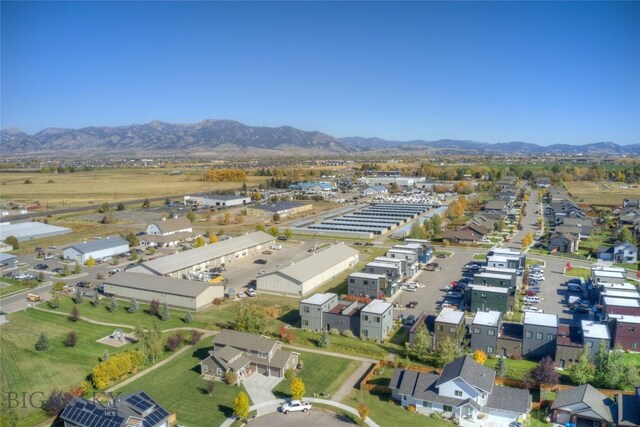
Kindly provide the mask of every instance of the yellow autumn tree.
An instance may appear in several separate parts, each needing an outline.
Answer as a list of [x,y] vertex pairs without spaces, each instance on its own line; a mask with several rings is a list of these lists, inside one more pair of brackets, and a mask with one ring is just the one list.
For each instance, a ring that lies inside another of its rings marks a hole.
[[482,365],[486,362],[487,358],[487,356],[483,351],[478,349],[473,353],[472,358],[478,363]]
[[196,248],[201,247],[205,245],[205,241],[203,237],[201,236],[197,236],[193,243],[193,247]]
[[90,256],[85,263],[86,266],[91,267],[95,266],[96,262],[94,258],[91,256]]
[[297,400],[301,399],[303,396],[305,391],[305,387],[303,382],[300,377],[295,377],[291,383],[290,389],[291,393],[292,399]]
[[241,419],[246,419],[249,413],[249,408],[250,408],[248,395],[244,392],[239,392],[234,401],[234,416]]

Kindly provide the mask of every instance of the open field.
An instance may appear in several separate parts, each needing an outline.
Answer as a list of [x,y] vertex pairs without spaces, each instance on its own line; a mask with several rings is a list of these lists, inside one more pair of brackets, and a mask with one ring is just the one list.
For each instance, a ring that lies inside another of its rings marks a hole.
[[[169,175],[170,169],[103,169],[91,171],[61,174],[53,173],[20,173],[2,172],[0,179],[3,200],[30,204],[34,201],[38,201],[49,209],[78,206],[93,204],[97,206],[104,202],[115,203],[122,201],[191,193],[242,188],[242,182],[229,182],[213,183],[201,181],[200,176],[205,169],[185,171],[182,175]],[[261,182],[266,181],[269,177],[252,177],[247,177],[247,187],[257,186]],[[24,184],[28,178],[32,184]]]
[[636,198],[640,189],[638,185],[632,186],[624,183],[603,181],[598,182],[578,181],[564,182],[567,189],[579,203],[584,203],[608,205],[622,205],[623,198]]
[[[45,398],[54,387],[64,390],[77,385],[87,377],[94,365],[98,363],[98,357],[103,355],[107,349],[111,355],[134,348],[131,343],[118,348],[96,343],[97,340],[112,333],[115,328],[95,325],[81,321],[74,323],[65,317],[32,309],[22,312],[9,315],[10,323],[0,327],[0,343],[2,350],[0,354],[0,386],[5,392],[9,391],[33,393],[40,392],[44,395],[34,395],[34,402],[39,402]],[[17,408],[19,420],[18,426],[33,426],[49,417],[37,407]],[[47,350],[39,352],[34,347],[40,333],[47,333],[51,347]],[[64,346],[63,341],[72,329],[78,334],[78,344],[72,348]]]

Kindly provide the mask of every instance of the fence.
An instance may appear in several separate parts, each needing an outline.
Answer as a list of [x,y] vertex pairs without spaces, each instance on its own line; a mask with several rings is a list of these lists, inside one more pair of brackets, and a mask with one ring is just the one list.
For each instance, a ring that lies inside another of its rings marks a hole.
[[[358,387],[360,390],[369,391],[373,391],[381,393],[390,394],[392,390],[387,386],[368,383],[380,368],[394,368],[397,366],[393,361],[381,360],[372,365]],[[441,369],[437,368],[417,365],[409,365],[404,367],[407,369],[420,372],[435,372],[439,375],[441,373]]]
[[[575,387],[574,385],[559,384],[556,385],[542,385],[540,388],[541,392],[544,391],[556,392],[571,389]],[[596,389],[601,393],[608,396],[615,396],[619,394],[628,395],[635,395],[635,390],[622,390],[600,389]]]

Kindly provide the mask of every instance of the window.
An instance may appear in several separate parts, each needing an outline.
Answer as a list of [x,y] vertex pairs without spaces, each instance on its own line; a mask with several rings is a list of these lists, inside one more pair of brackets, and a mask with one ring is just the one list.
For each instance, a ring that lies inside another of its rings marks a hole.
[[220,376],[221,374],[222,376],[222,370],[221,368],[217,368],[216,370],[216,374]]
[[446,412],[452,412],[452,406],[448,405],[443,405],[443,411]]
[[209,372],[208,371],[208,366],[204,365],[202,365],[202,371],[205,373]]
[[260,358],[267,358],[267,353],[262,352],[258,352],[257,355]]
[[437,325],[437,328],[436,326],[437,331],[442,332],[443,330],[443,326],[441,325]]
[[456,397],[461,397],[463,396],[463,392],[460,390],[455,390],[455,392],[454,393]]
[[476,328],[478,327],[474,328],[474,334],[480,334],[481,332],[480,328]]
[[309,323],[308,320],[303,320],[303,324],[304,326],[308,326]]
[[492,346],[487,346],[487,353],[493,354],[495,351],[494,347]]
[[536,339],[539,340],[543,340],[544,336],[545,335],[541,332],[536,332]]
[[369,284],[368,281],[369,280],[364,280],[363,283],[365,286]]
[[375,323],[380,323],[381,319],[380,316],[376,316],[374,319]]
[[487,331],[489,336],[495,336],[495,331],[496,330],[490,329]]
[[628,329],[629,332],[635,332],[635,327],[633,326],[629,326]]
[[485,293],[481,293],[481,298],[487,298],[487,294]]
[[632,342],[631,344],[631,348],[634,350],[636,350],[638,346],[637,347],[637,342]]
[[530,331],[526,331],[525,336],[525,338],[532,338],[532,332]]
[[449,329],[450,333],[455,334],[456,332],[456,328],[454,327],[450,327]]
[[309,307],[310,306],[304,306],[304,313],[308,313],[310,312]]

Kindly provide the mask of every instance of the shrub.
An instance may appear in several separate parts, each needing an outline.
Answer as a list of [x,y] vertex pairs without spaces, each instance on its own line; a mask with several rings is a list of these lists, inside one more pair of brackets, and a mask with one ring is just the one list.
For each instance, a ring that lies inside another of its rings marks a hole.
[[79,310],[78,310],[76,306],[73,306],[73,307],[70,313],[69,319],[74,322],[77,322],[80,318]]
[[191,345],[195,345],[196,344],[201,340],[203,333],[195,329],[191,331],[191,334],[189,342]]
[[413,413],[416,412],[416,406],[414,405],[408,405],[407,408],[408,411]]
[[225,379],[228,385],[235,385],[237,380],[237,376],[231,371],[227,371],[225,375]]
[[296,377],[297,375],[296,371],[293,369],[287,369],[284,375],[285,379],[290,380]]
[[329,330],[329,334],[334,335],[340,335],[340,331],[339,330],[335,328],[332,328]]
[[184,338],[182,334],[182,333],[179,332],[175,334],[168,337],[167,340],[165,347],[167,350],[172,352],[179,348],[182,344],[184,342]]
[[112,296],[109,301],[108,306],[107,304],[107,309],[110,313],[114,313],[119,310],[117,309],[119,308],[118,303],[115,297],[116,296]]
[[352,331],[348,329],[344,331],[343,331],[342,335],[345,337],[349,337],[350,338],[354,337],[354,335]]
[[42,408],[48,415],[53,417],[59,415],[69,402],[70,396],[66,393],[58,389],[53,389],[50,393],[46,401],[43,401]]
[[152,299],[149,306],[149,313],[153,315],[158,315],[160,310],[160,304],[159,300],[155,299]]
[[77,335],[74,331],[70,331],[64,343],[66,347],[75,347],[77,343],[78,339]]
[[186,312],[188,313],[184,316],[183,321],[186,323],[190,323],[194,320],[193,319],[191,312]]
[[58,295],[54,295],[48,302],[48,306],[52,309],[58,309],[60,305],[60,298]]
[[221,299],[219,298],[214,298],[213,303],[213,305],[217,305],[216,306],[221,304]]
[[49,347],[49,341],[47,335],[43,333],[41,333],[35,345],[35,349],[38,351],[46,351]]
[[55,283],[52,289],[55,292],[59,292],[63,290],[66,284],[63,282],[59,282]]

